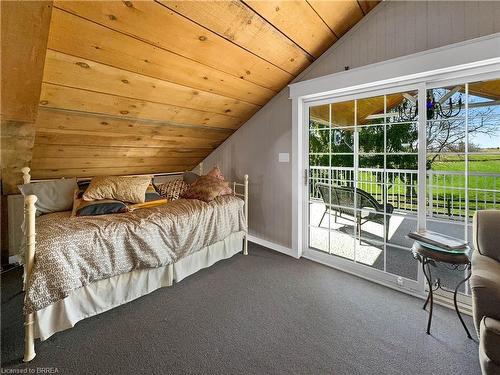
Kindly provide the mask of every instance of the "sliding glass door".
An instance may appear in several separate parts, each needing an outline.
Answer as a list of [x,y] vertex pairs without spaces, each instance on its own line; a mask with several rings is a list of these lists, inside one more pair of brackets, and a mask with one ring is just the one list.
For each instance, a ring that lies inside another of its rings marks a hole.
[[[426,127],[427,149],[426,155],[427,173],[427,199],[426,220],[427,228],[469,241],[470,245],[474,247],[472,236],[472,218],[475,211],[500,207],[500,80],[486,80],[476,82],[453,84],[434,84],[426,91],[429,104]],[[445,288],[452,289],[463,278],[466,271],[461,273],[438,263],[436,274]],[[466,283],[460,291],[465,294],[471,294]]]
[[392,275],[402,284],[404,279],[415,287],[417,278],[417,264],[412,258],[406,234],[416,229],[418,182],[417,164],[418,154],[418,112],[403,111],[402,103],[408,100],[415,104],[418,98],[417,89],[406,91],[309,106],[309,247],[360,266],[360,272],[367,267]]
[[[307,104],[308,148],[307,195],[307,248],[329,256],[333,264],[352,272],[410,289],[422,290],[424,283],[417,264],[410,251],[412,243],[406,236],[410,231],[427,228],[471,241],[471,219],[475,209],[498,208],[500,183],[496,182],[500,174],[499,80],[490,80],[471,83],[420,85],[401,89],[390,89],[372,94],[326,99]],[[442,280],[442,284],[451,288],[464,275],[440,266],[437,274]],[[469,293],[466,286],[461,292]]]

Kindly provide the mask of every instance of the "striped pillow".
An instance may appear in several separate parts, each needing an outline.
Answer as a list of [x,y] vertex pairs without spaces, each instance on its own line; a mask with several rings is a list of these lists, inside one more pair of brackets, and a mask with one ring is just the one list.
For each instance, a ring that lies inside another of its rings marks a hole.
[[189,187],[189,185],[181,179],[174,179],[166,182],[162,184],[156,186],[158,193],[163,197],[169,200],[174,200],[178,199],[186,192]]

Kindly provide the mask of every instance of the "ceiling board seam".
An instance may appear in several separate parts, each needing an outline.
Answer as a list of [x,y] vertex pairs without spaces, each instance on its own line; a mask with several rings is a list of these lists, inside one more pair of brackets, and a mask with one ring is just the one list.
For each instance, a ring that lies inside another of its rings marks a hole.
[[309,58],[309,59],[311,61],[311,65],[315,60],[316,58],[298,44],[292,39],[283,32],[252,7],[243,0],[239,0],[241,3],[251,10],[256,14],[269,25],[286,38],[305,53]]
[[189,86],[175,82],[141,73],[119,67],[106,63],[94,60],[86,57],[78,56],[74,54],[52,48],[47,48],[47,50],[53,51],[59,53],[76,58],[85,60],[90,61],[94,63],[99,64],[126,72],[136,74],[140,76],[159,80],[163,82],[167,82],[176,85],[199,91],[205,93],[212,95],[216,95],[224,98],[236,100],[241,102],[259,107],[259,110],[262,106],[262,104],[255,103],[247,101],[247,100],[225,95],[225,94],[216,93],[208,91],[195,87]]
[[[109,159],[115,158],[119,159],[124,158],[149,159],[184,159],[187,157],[184,155],[178,155],[172,154],[174,155],[164,156],[101,156],[102,158]],[[87,159],[87,157],[83,156],[71,156],[65,155],[64,158],[73,159]],[[58,156],[45,156],[44,158],[48,159],[59,158]],[[194,157],[188,157],[191,158],[203,158],[200,156],[196,156]],[[92,146],[95,147],[99,147],[97,146]],[[102,148],[106,148],[108,147],[104,147]],[[203,150],[207,150],[209,149],[205,149]]]
[[[164,146],[141,146],[139,145],[135,146],[105,145],[107,146],[92,144],[83,144],[76,146],[70,143],[65,143],[39,143],[35,146],[41,146],[45,147],[49,146],[54,147],[58,147],[62,146],[67,147],[73,147],[96,148],[101,148],[105,149],[112,148],[142,149],[146,149],[145,150],[153,148],[166,149],[171,150],[174,152],[185,152],[200,151],[213,150],[213,147],[204,147],[206,148],[199,147],[193,148],[195,147],[188,147],[170,146],[172,147]],[[182,151],[184,150],[190,150],[188,151]]]
[[220,132],[229,132],[233,133],[236,129],[214,127],[210,126],[206,126],[195,124],[190,125],[188,124],[183,124],[171,121],[157,120],[143,118],[139,118],[122,115],[112,115],[105,113],[85,111],[75,110],[56,107],[44,106],[40,106],[39,108],[44,110],[65,112],[78,114],[85,115],[90,117],[94,116],[117,119],[136,122],[153,124],[160,125],[168,125],[178,127],[182,127],[192,129],[197,128],[201,130],[212,130]]
[[[77,14],[55,6],[53,6],[57,9],[64,12],[80,18],[105,28],[112,31],[131,38],[136,39],[136,40],[176,55],[207,67],[232,76],[239,79],[242,79],[265,89],[271,90],[276,93],[279,92],[272,88],[265,86],[253,81],[223,70],[221,70],[213,66],[205,64],[201,62],[187,56],[182,55],[174,51],[172,51],[161,46],[150,42],[144,39],[135,36],[131,34],[125,33],[100,23]],[[294,75],[280,68],[279,69],[288,74],[292,77],[289,79],[293,79]],[[267,61],[259,57],[261,59],[267,62]]]
[[[116,131],[93,130],[78,128],[77,129],[71,128],[67,128],[63,129],[41,126],[36,128],[39,133],[57,135],[85,134],[91,136],[107,137],[111,138],[130,137],[147,137],[154,140],[162,140],[178,138],[184,140],[193,140],[206,141],[207,139],[206,137],[187,136],[178,135],[158,134],[144,134],[122,133]],[[221,137],[220,139],[214,138],[208,138],[208,141],[215,143],[225,140]],[[102,133],[99,135],[94,133]]]
[[[344,45],[349,39],[353,35],[362,27],[378,14],[389,3],[386,1],[381,1],[364,17],[363,17],[353,26],[345,33],[342,36],[339,40],[322,54],[317,60],[323,60],[327,58]],[[298,82],[304,79],[311,70],[313,67],[309,66],[292,80],[291,84]]]
[[366,17],[366,14],[364,10],[359,1],[360,0],[356,0],[357,4],[361,11],[364,17],[365,15]]
[[[218,33],[195,21],[171,8],[166,5],[155,0],[155,3],[164,7],[170,10],[184,18],[197,25],[218,36],[222,38],[228,42],[233,44],[239,48],[255,56],[260,59],[290,75],[292,80],[297,74],[290,72],[260,56],[253,52]],[[314,60],[306,51],[306,57],[308,56],[311,58],[307,58],[311,64]]]
[[42,131],[36,136],[39,138],[34,146],[36,148],[42,145],[48,146],[61,145],[67,147],[99,147],[103,146],[110,147],[109,145],[101,142],[102,141],[115,140],[121,141],[121,143],[111,143],[116,147],[122,148],[125,147],[129,148],[144,147],[152,149],[162,148],[175,150],[182,149],[192,150],[195,146],[197,151],[216,149],[223,141],[219,141],[206,144],[206,147],[201,143],[197,145],[175,144],[168,143],[168,140],[156,140],[160,142],[148,143],[137,143],[137,138],[132,135],[127,135],[120,137],[104,135],[99,137],[95,136],[86,137],[81,140],[76,140],[72,139],[70,134],[62,134],[46,133]]
[[[103,92],[87,89],[66,85],[50,82],[43,80],[42,83],[57,86],[69,88],[77,90],[85,91],[115,97],[141,101],[148,103],[156,104],[174,107],[185,109],[187,110],[201,112],[209,114],[214,114],[219,116],[223,116],[228,118],[240,120],[245,120],[245,117],[238,117],[220,113],[197,109],[195,108],[187,107],[165,103],[131,97]],[[43,109],[46,106],[42,106]]]
[[[335,32],[326,22],[316,10],[309,2],[308,0],[305,0],[306,2],[309,6],[318,16],[321,20],[326,26],[333,34],[336,38],[337,39],[332,45],[336,43],[340,38]],[[331,46],[327,49],[328,50]]]

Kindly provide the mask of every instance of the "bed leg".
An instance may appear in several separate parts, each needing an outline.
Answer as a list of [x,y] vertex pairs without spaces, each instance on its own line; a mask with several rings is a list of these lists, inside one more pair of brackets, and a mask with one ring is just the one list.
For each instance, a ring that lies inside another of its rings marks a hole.
[[[35,239],[36,235],[35,228],[35,216],[36,212],[35,203],[38,198],[34,195],[30,195],[25,197],[24,203],[25,207],[25,211],[24,215],[25,219],[25,226],[26,246],[24,264],[24,271],[25,275],[24,286],[25,292],[29,291],[30,276],[33,268],[35,253]],[[25,336],[24,340],[25,348],[23,362],[30,362],[36,355],[34,347],[34,328],[35,316],[33,312],[25,316],[25,321],[24,325],[25,331]]]
[[25,321],[24,326],[25,330],[24,347],[24,355],[23,362],[29,362],[34,359],[36,355],[34,345],[34,314],[32,313],[25,316]]
[[173,284],[174,272],[173,267],[173,263],[172,263],[168,265],[169,279],[169,285],[172,286]]
[[244,255],[248,255],[248,242],[247,235],[245,235],[244,240],[244,246],[243,253]]
[[244,205],[245,217],[247,224],[247,234],[245,235],[244,242],[244,248],[243,253],[244,255],[248,255],[248,228],[249,224],[248,219],[248,208],[249,188],[249,177],[246,173],[244,176]]

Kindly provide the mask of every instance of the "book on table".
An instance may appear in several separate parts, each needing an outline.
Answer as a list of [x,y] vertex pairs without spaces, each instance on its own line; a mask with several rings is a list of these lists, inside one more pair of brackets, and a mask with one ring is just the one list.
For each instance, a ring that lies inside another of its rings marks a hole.
[[424,231],[410,232],[408,235],[408,237],[416,241],[424,247],[428,247],[432,249],[437,250],[452,252],[464,252],[469,249],[468,244],[466,241],[446,235],[428,230],[422,230]]

